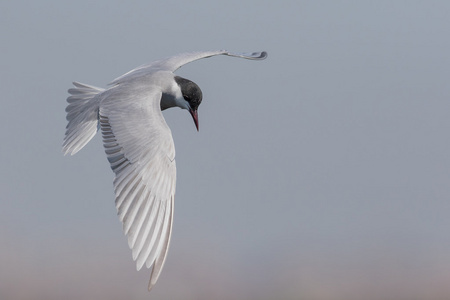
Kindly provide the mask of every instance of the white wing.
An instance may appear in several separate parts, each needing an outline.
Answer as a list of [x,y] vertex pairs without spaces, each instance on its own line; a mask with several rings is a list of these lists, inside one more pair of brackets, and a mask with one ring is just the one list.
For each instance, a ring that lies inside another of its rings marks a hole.
[[145,263],[148,268],[153,266],[152,272],[149,284],[149,290],[157,281],[167,254],[172,228],[173,210],[176,178],[175,151],[171,132],[162,115],[160,107],[161,91],[147,86],[143,89],[137,84],[129,83],[113,87],[105,92],[100,107],[99,117],[105,151],[115,175],[114,185],[118,215],[123,224],[123,229],[128,238],[128,243],[132,251],[133,260],[136,260],[138,271]]
[[111,85],[117,84],[121,82],[130,80],[130,79],[145,75],[153,71],[160,70],[164,70],[172,72],[176,71],[177,69],[186,64],[200,59],[218,55],[224,55],[254,60],[261,60],[267,58],[267,52],[238,53],[234,53],[224,50],[219,50],[217,51],[207,51],[195,52],[183,53],[178,55],[163,59],[155,61],[149,64],[143,65],[137,68],[130,71],[111,82]]

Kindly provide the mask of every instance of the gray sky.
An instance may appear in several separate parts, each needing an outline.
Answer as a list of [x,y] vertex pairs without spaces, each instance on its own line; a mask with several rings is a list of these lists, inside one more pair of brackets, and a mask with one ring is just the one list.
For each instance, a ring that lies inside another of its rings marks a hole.
[[[216,2],[132,1],[4,1],[0,3],[0,34],[2,42],[0,61],[1,96],[0,125],[1,150],[0,195],[0,299],[367,299],[448,299],[450,295],[450,154],[450,84],[450,3],[446,1],[230,1]],[[73,80],[104,87],[109,81],[141,64],[181,52],[217,49],[236,51],[268,51],[269,59],[260,62],[224,57],[206,59],[185,66],[177,72],[199,84],[205,97],[199,110],[200,130],[198,134],[188,113],[175,108],[164,113],[176,141],[178,173],[174,230],[166,266],[153,292],[147,293],[148,269],[137,272],[115,211],[111,172],[98,136],[74,157],[63,157],[60,150],[65,129],[65,98]]]

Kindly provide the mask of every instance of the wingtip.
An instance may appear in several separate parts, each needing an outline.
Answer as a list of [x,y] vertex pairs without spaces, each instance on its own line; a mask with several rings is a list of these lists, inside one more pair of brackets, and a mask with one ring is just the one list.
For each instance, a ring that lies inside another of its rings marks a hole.
[[69,149],[68,149],[66,141],[65,140],[62,147],[62,151],[61,149],[63,156],[67,156],[68,154],[73,155],[72,152],[71,154]]
[[268,54],[266,51],[262,51],[260,52],[255,52],[247,53],[243,53],[243,56],[246,58],[254,60],[262,60],[267,58]]
[[75,148],[72,146],[70,146],[68,141],[64,140],[62,148],[62,152],[63,156],[72,156],[76,154],[80,149],[76,148]]
[[156,283],[159,277],[159,274],[158,274],[155,279],[155,276],[153,276],[153,271],[152,274],[150,277],[148,287],[148,291],[150,292],[152,290]]
[[148,291],[150,292],[154,286],[156,284],[152,283],[152,281],[150,278],[148,286]]
[[268,57],[268,53],[266,51],[262,51],[260,55],[259,59],[266,59]]
[[[155,285],[158,278],[155,278],[153,272],[153,270],[155,266],[153,265],[151,274],[149,279],[148,288],[149,293]],[[159,277],[158,275],[157,277]]]
[[268,54],[266,51],[263,51],[259,52],[253,52],[243,53],[239,53],[227,52],[223,54],[225,54],[229,56],[239,57],[252,60],[262,60],[267,58]]

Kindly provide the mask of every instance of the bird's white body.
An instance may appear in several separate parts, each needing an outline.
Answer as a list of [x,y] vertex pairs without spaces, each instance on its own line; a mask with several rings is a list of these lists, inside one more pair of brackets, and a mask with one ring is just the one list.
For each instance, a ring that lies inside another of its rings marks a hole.
[[220,54],[251,59],[263,59],[267,56],[266,52],[247,54],[235,54],[224,51],[209,51],[182,54],[139,67],[114,80],[107,90],[74,82],[75,88],[68,90],[71,95],[67,100],[69,104],[66,109],[68,122],[63,147],[64,154],[75,154],[88,143],[100,127],[107,157],[115,174],[114,185],[116,199],[115,204],[132,252],[133,260],[136,260],[138,271],[145,264],[148,268],[152,267],[152,273],[149,284],[149,290],[156,283],[167,255],[172,229],[176,177],[175,148],[170,129],[163,118],[162,110],[175,106],[192,111],[194,104],[187,101],[186,94],[173,72],[183,65],[195,60]]

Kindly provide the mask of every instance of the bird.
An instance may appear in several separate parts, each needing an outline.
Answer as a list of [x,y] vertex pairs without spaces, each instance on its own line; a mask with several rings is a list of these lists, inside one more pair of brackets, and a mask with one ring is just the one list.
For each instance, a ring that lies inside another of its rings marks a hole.
[[224,50],[183,53],[156,61],[136,68],[113,80],[105,89],[73,81],[74,87],[68,90],[66,113],[67,124],[62,147],[64,155],[74,155],[84,147],[100,129],[102,137],[104,149],[111,168],[115,175],[114,179],[115,205],[138,271],[144,266],[152,269],[148,286],[149,292],[157,281],[160,275],[167,256],[172,231],[176,178],[175,149],[171,131],[162,114],[165,109],[176,107],[189,111],[197,130],[199,131],[198,108],[202,101],[202,92],[198,85],[191,80],[177,76],[174,72],[185,64],[201,59],[221,55],[261,61],[267,57],[267,52],[234,53]]

